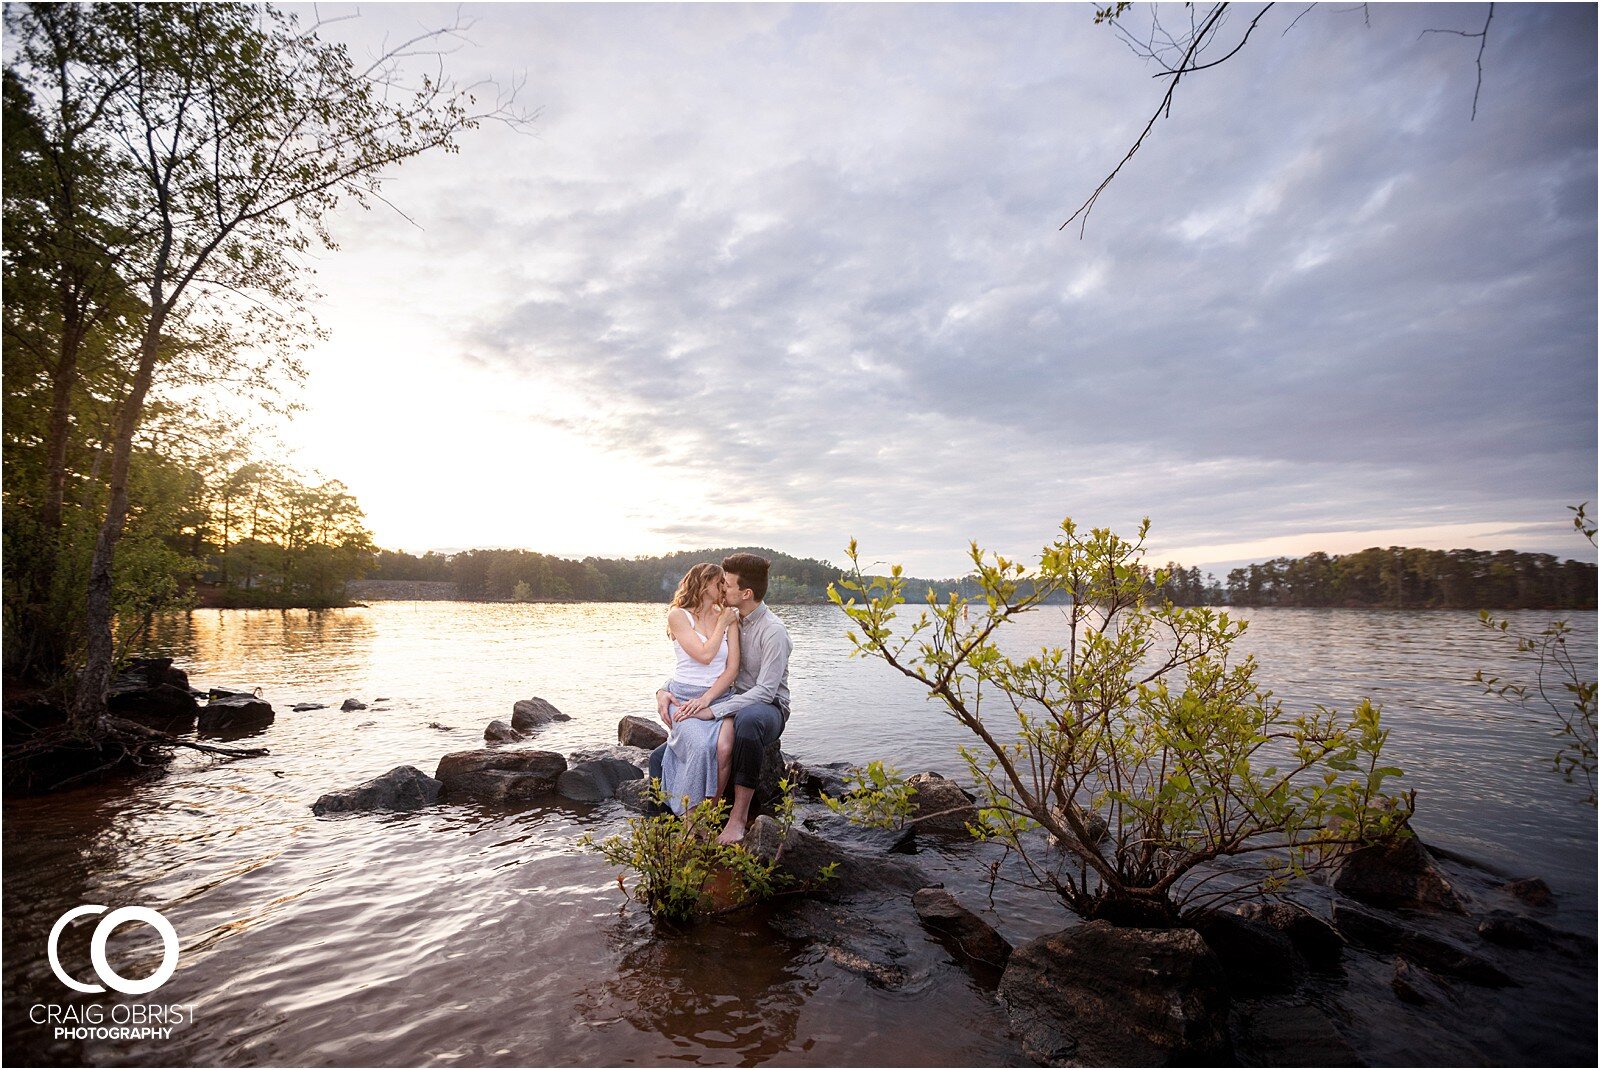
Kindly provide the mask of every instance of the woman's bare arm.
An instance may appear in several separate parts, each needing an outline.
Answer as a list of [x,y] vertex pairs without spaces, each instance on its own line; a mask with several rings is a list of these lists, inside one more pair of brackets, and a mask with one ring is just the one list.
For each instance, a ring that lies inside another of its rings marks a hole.
[[[709,664],[714,658],[731,623],[737,616],[737,610],[724,610],[708,638],[703,641],[694,629],[692,617],[688,610],[673,606],[668,612],[669,631],[673,637],[694,660],[702,664]],[[728,617],[730,612],[734,614],[733,618]]]
[[681,706],[681,717],[693,716],[712,720],[713,716],[709,709],[710,705],[728,689],[737,675],[740,661],[739,649],[740,633],[738,628],[732,628],[728,633],[728,654],[726,666],[721,674],[703,694]]

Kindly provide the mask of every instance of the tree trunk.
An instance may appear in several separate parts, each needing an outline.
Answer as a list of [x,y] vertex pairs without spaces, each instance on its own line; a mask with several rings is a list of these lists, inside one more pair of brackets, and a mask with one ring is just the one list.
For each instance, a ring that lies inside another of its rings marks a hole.
[[69,723],[74,733],[88,739],[104,733],[107,714],[105,700],[113,668],[114,648],[112,630],[113,566],[116,546],[122,535],[128,507],[128,482],[133,440],[141,419],[144,401],[150,387],[159,350],[163,314],[156,303],[141,345],[139,365],[117,421],[110,477],[110,493],[106,518],[98,533],[88,581],[86,626],[87,660],[73,697]]

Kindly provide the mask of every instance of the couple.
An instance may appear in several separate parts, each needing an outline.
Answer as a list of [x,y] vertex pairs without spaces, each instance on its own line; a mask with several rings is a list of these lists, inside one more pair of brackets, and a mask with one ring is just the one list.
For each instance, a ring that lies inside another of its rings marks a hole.
[[698,563],[680,581],[667,614],[667,627],[675,647],[676,664],[671,681],[656,693],[658,715],[669,730],[668,741],[651,753],[650,776],[659,779],[673,811],[680,814],[705,798],[721,798],[732,784],[733,806],[718,843],[731,844],[742,840],[760,777],[764,750],[782,735],[790,711],[787,671],[792,644],[784,626],[765,604],[770,562],[751,553],[734,553],[718,564]]

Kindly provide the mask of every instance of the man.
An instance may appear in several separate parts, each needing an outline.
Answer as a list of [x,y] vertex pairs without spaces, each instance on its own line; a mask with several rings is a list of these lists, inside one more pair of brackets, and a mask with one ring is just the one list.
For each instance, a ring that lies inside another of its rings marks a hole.
[[[793,645],[783,624],[765,604],[770,561],[750,553],[735,553],[724,559],[724,604],[740,610],[740,665],[729,696],[718,707],[731,711],[735,726],[730,778],[734,799],[728,822],[717,841],[724,844],[736,843],[743,839],[755,791],[760,781],[764,750],[781,736],[791,710],[786,670]],[[658,716],[671,727],[667,709],[672,695],[664,689],[657,692]],[[665,745],[652,752],[649,761],[650,776],[659,780]]]

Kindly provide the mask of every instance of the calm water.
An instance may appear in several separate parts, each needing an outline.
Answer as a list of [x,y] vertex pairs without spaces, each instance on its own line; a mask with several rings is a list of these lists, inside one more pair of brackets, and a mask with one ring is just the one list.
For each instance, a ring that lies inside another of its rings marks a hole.
[[[260,687],[279,712],[276,724],[256,739],[272,756],[223,766],[182,756],[164,778],[139,784],[91,787],[50,799],[5,803],[5,1044],[12,1061],[190,1064],[1007,1064],[1022,1060],[985,991],[938,959],[898,990],[873,988],[804,945],[787,944],[750,916],[663,936],[616,892],[615,869],[572,845],[582,831],[608,832],[620,818],[615,804],[498,809],[453,804],[411,814],[314,819],[308,805],[319,795],[408,763],[431,773],[443,752],[481,746],[482,727],[521,698],[542,695],[574,718],[543,730],[535,745],[560,751],[613,742],[620,715],[650,712],[649,695],[671,662],[658,605],[491,605],[425,602],[326,612],[204,611],[162,622],[151,650],[172,655],[197,686]],[[1383,706],[1394,754],[1419,796],[1417,825],[1425,838],[1515,875],[1542,875],[1561,897],[1558,926],[1594,931],[1596,812],[1548,767],[1554,748],[1548,718],[1483,697],[1469,681],[1477,667],[1515,678],[1529,667],[1481,629],[1472,613],[1256,610],[1244,646],[1261,660],[1264,679],[1288,705],[1349,705],[1365,694]],[[159,1000],[195,1006],[194,1021],[160,1044],[45,1042],[25,1014],[32,1002],[67,1002],[44,957],[45,934],[62,911],[83,902],[156,907],[183,936],[182,964]],[[795,710],[783,749],[807,761],[884,759],[905,769],[958,773],[961,729],[881,663],[851,660],[837,609],[778,606],[796,644],[791,676]],[[1068,920],[1052,902],[1003,889],[990,917],[1013,940],[1060,928]],[[918,860],[976,908],[986,903],[972,844],[924,849]],[[1025,623],[1024,644],[1049,640],[1060,614],[1048,608]],[[1594,666],[1594,616],[1574,620],[1580,664]],[[367,711],[338,712],[347,696],[370,703]],[[328,710],[291,713],[296,702],[326,702]],[[1517,622],[1541,627],[1550,615],[1525,613]],[[1405,1047],[1368,1051],[1404,1060]]]

